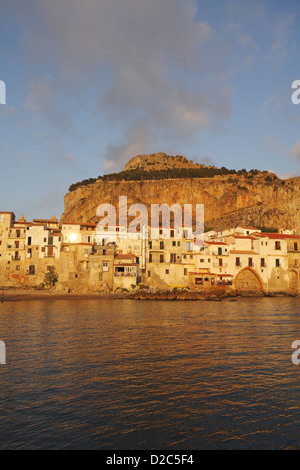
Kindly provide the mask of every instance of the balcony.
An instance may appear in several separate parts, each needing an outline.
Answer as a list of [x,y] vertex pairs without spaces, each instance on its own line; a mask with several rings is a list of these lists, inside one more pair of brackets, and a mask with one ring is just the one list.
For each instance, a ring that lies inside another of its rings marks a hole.
[[217,251],[212,251],[212,255],[215,256],[229,256],[229,252],[224,252],[220,253]]
[[128,273],[124,272],[114,272],[114,276],[120,277],[118,276],[125,277],[136,277],[137,273],[135,272],[129,272],[131,273],[127,272]]
[[7,244],[7,250],[24,250],[25,248],[25,244],[21,244],[17,245],[15,243],[13,244]]
[[8,234],[8,238],[13,239],[24,239],[26,238],[26,234],[24,233],[19,233],[13,232],[15,233],[10,233]]
[[228,267],[228,263],[224,263],[221,265],[218,264],[220,263],[213,263],[213,267],[216,268],[226,268]]
[[11,260],[14,261],[21,261],[21,257],[19,256],[14,256],[16,257],[11,257]]

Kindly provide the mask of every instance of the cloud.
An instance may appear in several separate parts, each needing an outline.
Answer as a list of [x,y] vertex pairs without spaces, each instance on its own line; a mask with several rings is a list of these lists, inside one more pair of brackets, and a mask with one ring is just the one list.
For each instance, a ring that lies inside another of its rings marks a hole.
[[26,109],[30,111],[39,112],[45,111],[51,107],[53,102],[55,93],[53,88],[49,84],[45,82],[45,80],[39,78],[29,83],[28,87],[29,89],[25,105]]
[[95,113],[115,135],[123,134],[123,142],[118,146],[112,139],[111,146],[116,156],[108,160],[125,158],[121,148],[134,152],[145,145],[129,140],[132,128],[138,128],[141,123],[161,142],[167,145],[171,142],[188,142],[209,126],[218,128],[231,115],[231,93],[225,78],[226,59],[229,53],[223,38],[206,21],[196,20],[202,13],[196,0],[114,0],[88,0],[84,2],[80,0],[30,0],[36,8],[33,22],[23,9],[24,20],[27,26],[24,39],[26,59],[40,68],[55,70],[55,80],[40,77],[30,83],[26,103],[27,111],[49,116],[54,126],[61,121],[71,123],[72,115],[64,112],[69,103],[81,103],[76,112],[80,113],[90,99],[90,114]]
[[281,100],[277,97],[276,96],[272,96],[266,100],[265,101],[263,104],[263,108],[262,106],[263,111],[273,111],[280,110],[282,106]]
[[139,124],[141,125],[134,125],[125,136],[123,142],[119,144],[111,144],[106,147],[104,155],[105,162],[104,169],[105,173],[110,173],[120,171],[124,169],[124,167],[128,160],[134,156],[150,153],[154,153],[152,150],[156,143],[155,135],[146,126]]
[[300,139],[299,142],[298,140],[292,148],[291,147],[290,153],[296,160],[300,160]]
[[266,145],[275,153],[282,156],[286,156],[289,152],[289,149],[284,146],[279,142],[273,138],[271,137],[265,137],[263,140],[264,144]]
[[289,56],[290,51],[289,38],[292,34],[295,20],[295,14],[287,14],[279,19],[273,26],[273,36],[274,38],[269,51],[264,59],[268,65],[271,65],[276,68],[282,68]]

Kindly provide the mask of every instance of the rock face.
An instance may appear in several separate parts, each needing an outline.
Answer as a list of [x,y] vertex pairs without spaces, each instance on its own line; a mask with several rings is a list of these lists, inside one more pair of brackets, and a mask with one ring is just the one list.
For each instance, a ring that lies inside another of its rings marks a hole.
[[97,207],[103,203],[111,203],[118,209],[119,196],[128,196],[128,207],[135,203],[143,203],[147,208],[150,215],[150,205],[166,203],[170,206],[175,203],[179,203],[183,209],[183,204],[193,204],[194,209],[196,204],[205,204],[205,221],[206,227],[211,227],[217,230],[221,230],[239,225],[250,226],[283,227],[287,229],[294,229],[300,234],[300,177],[282,181],[278,179],[274,181],[267,181],[261,174],[249,179],[243,176],[216,176],[212,178],[160,180],[126,181],[106,181],[99,180],[90,185],[80,187],[66,195],[64,201],[64,213],[60,221],[70,223],[99,222],[96,213]]
[[150,171],[155,170],[157,171],[172,168],[182,168],[186,169],[195,168],[201,168],[205,166],[201,164],[194,163],[183,156],[169,156],[164,153],[156,153],[149,155],[139,155],[130,159],[124,168],[124,171],[134,170],[138,169],[142,169],[146,171]]

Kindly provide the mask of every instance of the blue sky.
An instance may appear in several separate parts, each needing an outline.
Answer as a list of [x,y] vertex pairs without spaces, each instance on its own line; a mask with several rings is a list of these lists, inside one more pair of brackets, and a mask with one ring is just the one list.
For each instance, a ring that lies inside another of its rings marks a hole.
[[171,155],[181,154],[195,161],[238,169],[257,169],[274,171],[281,177],[300,176],[300,105],[291,104],[292,82],[300,78],[300,6],[298,0],[100,0],[0,0],[0,80],[6,81],[7,105],[0,105],[0,148],[1,162],[0,211],[15,211],[18,218],[23,211],[27,220],[52,216],[60,217],[63,211],[63,197],[72,183],[103,174],[121,170],[128,159],[136,155],[163,151]]

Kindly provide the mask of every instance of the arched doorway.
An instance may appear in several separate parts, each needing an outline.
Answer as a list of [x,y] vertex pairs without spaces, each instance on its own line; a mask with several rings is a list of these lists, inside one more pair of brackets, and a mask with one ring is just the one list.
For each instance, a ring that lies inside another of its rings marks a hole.
[[290,271],[289,274],[289,287],[290,291],[295,292],[299,291],[298,290],[298,274],[294,271]]
[[239,292],[244,293],[257,293],[263,291],[263,285],[260,277],[257,272],[253,268],[247,267],[240,271],[237,275],[234,282],[234,286],[238,289]]

